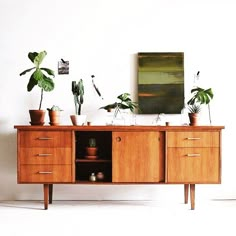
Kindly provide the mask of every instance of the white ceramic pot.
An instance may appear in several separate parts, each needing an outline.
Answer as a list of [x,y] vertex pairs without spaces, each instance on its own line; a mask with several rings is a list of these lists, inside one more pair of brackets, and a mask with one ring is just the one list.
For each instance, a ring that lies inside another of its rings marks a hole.
[[71,115],[70,117],[73,125],[75,126],[80,125],[85,125],[86,123],[86,115]]

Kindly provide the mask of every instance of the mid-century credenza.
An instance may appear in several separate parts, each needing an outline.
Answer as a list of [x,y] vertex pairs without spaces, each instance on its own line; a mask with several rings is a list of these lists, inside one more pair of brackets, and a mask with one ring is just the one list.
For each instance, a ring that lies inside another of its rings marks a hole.
[[[104,184],[108,185],[119,184],[183,184],[184,188],[184,200],[187,204],[190,191],[191,210],[195,208],[195,184],[221,184],[221,135],[223,126],[68,126],[29,126],[17,125],[13,128],[17,129],[17,180],[19,184],[42,184],[44,191],[44,208],[48,210],[48,204],[52,202],[53,188],[53,184],[84,184],[99,185]],[[88,144],[89,138],[95,138],[98,149],[98,153],[96,158],[87,158],[85,148]],[[92,173],[97,173],[102,171],[104,179],[97,181],[91,181],[90,177]]]

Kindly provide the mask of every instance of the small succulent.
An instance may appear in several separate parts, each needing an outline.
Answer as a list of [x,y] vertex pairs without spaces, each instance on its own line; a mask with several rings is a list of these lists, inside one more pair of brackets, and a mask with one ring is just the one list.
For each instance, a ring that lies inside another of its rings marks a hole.
[[201,106],[200,105],[192,104],[194,105],[189,105],[188,108],[189,112],[192,113],[200,113],[201,109]]
[[94,138],[90,138],[89,141],[89,147],[96,147],[96,139]]
[[47,108],[48,111],[64,111],[61,109],[59,108],[61,107],[54,105],[50,108]]

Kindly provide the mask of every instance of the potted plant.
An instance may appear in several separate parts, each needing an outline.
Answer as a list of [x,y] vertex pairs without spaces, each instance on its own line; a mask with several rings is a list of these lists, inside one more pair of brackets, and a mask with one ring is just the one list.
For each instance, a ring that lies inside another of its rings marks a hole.
[[50,108],[47,108],[49,116],[49,120],[50,120],[49,124],[53,126],[59,125],[60,123],[60,112],[62,111],[59,107],[59,106],[54,105]]
[[208,105],[209,120],[211,125],[211,119],[210,106],[209,104],[214,95],[211,88],[207,89],[205,89],[198,87],[196,87],[191,90],[191,92],[192,96],[187,103],[188,104],[190,123],[190,125],[194,126],[198,124],[198,114],[200,113],[201,109],[201,105],[205,104]]
[[120,94],[117,98],[119,100],[111,104],[105,105],[107,106],[100,107],[100,109],[104,109],[108,111],[109,112],[111,112],[112,109],[114,109],[114,113],[113,118],[111,123],[114,124],[115,121],[118,116],[121,115],[121,110],[130,110],[133,114],[135,110],[135,108],[138,108],[138,103],[133,101],[132,100],[129,93],[122,93],[124,94]]
[[88,142],[88,146],[86,148],[86,154],[87,154],[86,158],[91,159],[96,159],[97,157],[97,151],[98,149],[96,145],[96,139],[94,138],[89,138]]
[[42,103],[43,99],[43,93],[44,91],[48,92],[53,90],[54,88],[54,82],[52,78],[55,77],[54,71],[48,68],[40,67],[47,53],[46,51],[41,51],[43,52],[30,52],[28,53],[28,57],[34,65],[35,66],[31,68],[24,71],[20,73],[20,76],[24,75],[29,72],[32,72],[31,77],[30,75],[29,81],[27,85],[27,91],[30,92],[37,85],[41,90],[41,95],[40,99],[39,108],[38,110],[29,110],[30,115],[31,119],[31,125],[44,125],[45,110],[41,110]]
[[74,81],[72,81],[72,91],[74,98],[75,111],[75,115],[71,115],[71,120],[74,126],[75,125],[84,125],[84,124],[86,120],[86,115],[81,115],[81,111],[82,105],[84,101],[84,88],[83,81],[81,78],[78,82]]

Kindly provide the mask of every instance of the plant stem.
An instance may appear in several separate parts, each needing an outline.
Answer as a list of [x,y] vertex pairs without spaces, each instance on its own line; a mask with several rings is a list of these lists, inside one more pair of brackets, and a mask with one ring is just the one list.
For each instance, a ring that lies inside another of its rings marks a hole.
[[210,109],[210,105],[208,103],[208,109],[209,117],[210,125],[212,125],[211,114]]
[[39,110],[41,110],[42,103],[43,97],[43,89],[41,89],[41,95],[39,107]]

